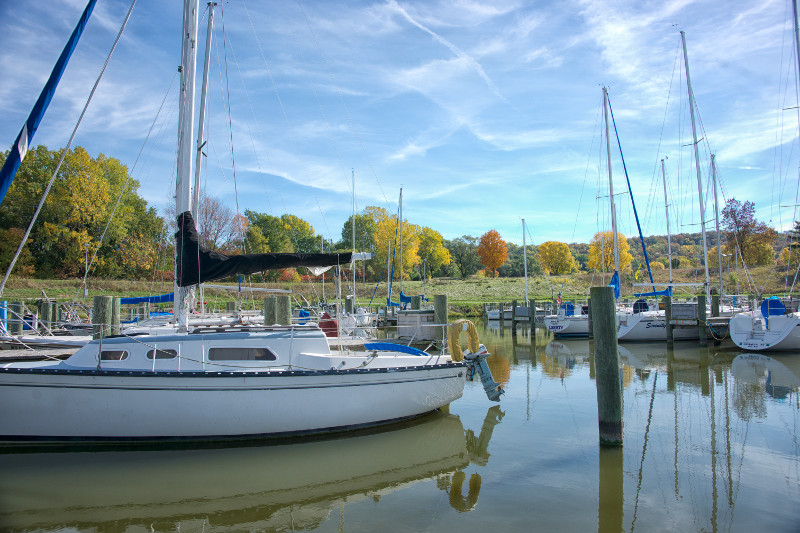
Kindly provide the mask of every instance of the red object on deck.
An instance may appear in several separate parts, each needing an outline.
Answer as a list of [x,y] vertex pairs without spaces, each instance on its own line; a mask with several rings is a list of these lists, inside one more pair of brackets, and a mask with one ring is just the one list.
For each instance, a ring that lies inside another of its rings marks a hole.
[[328,311],[324,312],[319,321],[319,326],[323,331],[327,337],[338,337],[338,324],[336,320],[332,318]]

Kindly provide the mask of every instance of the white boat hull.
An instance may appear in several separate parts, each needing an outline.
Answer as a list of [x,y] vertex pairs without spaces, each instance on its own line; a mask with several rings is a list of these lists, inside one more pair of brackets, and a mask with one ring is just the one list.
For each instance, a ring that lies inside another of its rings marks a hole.
[[544,323],[548,330],[557,337],[588,337],[588,315],[571,316],[553,315],[544,316]]
[[[11,363],[0,367],[0,441],[140,440],[227,438],[317,433],[373,425],[416,416],[449,404],[463,395],[467,372],[466,365],[441,355],[410,355],[391,352],[330,352],[323,333],[317,328],[307,328],[270,331],[105,339],[102,345],[103,354],[127,353],[121,360],[103,360],[98,370],[99,343],[95,340],[63,362]],[[211,350],[269,350],[270,360],[209,360]],[[174,356],[155,360],[146,356],[155,348]]]
[[[666,341],[666,318],[664,314],[657,311],[646,312],[631,314],[617,314],[617,336],[619,341],[643,342],[654,341]],[[699,338],[699,329],[695,326],[673,326],[673,340],[695,340]]]
[[229,437],[294,434],[340,430],[410,417],[434,410],[459,398],[462,394],[465,380],[463,367],[447,365],[441,368],[402,371],[357,373],[330,371],[325,376],[318,373],[292,373],[223,375],[179,373],[117,375],[113,372],[88,372],[84,374],[21,373],[8,371],[0,373],[0,401],[6,407],[0,416],[3,438],[11,440],[50,439],[141,439]]
[[738,347],[750,351],[787,351],[800,350],[800,313],[794,313],[783,315],[772,315],[766,321],[759,311],[735,314],[730,321],[730,338]]

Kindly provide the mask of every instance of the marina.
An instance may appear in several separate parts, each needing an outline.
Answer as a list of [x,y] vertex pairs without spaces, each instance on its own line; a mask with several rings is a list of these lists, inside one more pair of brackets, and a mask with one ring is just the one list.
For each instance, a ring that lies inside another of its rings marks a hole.
[[624,444],[616,448],[599,447],[593,342],[587,339],[556,340],[540,328],[534,336],[528,327],[510,328],[488,321],[478,325],[480,340],[492,352],[488,366],[506,391],[499,405],[488,403],[479,382],[468,382],[463,395],[445,410],[383,428],[304,440],[264,440],[196,446],[166,445],[7,449],[0,456],[0,526],[15,531],[113,530],[118,531],[226,531],[230,530],[305,531],[389,530],[418,531],[468,531],[541,529],[547,531],[797,531],[800,526],[800,471],[798,439],[800,428],[800,358],[795,354],[750,354],[733,347],[698,347],[696,342],[677,342],[669,351],[664,343],[630,343],[619,346],[624,407]]

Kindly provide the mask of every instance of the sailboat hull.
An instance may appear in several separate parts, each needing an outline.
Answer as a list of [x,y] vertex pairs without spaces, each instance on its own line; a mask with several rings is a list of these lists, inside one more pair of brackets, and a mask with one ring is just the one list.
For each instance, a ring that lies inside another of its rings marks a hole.
[[68,371],[62,372],[6,369],[0,372],[0,401],[5,407],[0,418],[0,439],[11,441],[197,438],[244,437],[272,435],[292,435],[333,431],[377,424],[415,416],[446,405],[462,396],[465,381],[464,368],[453,364],[421,369],[380,369],[373,371],[258,373],[169,373]]

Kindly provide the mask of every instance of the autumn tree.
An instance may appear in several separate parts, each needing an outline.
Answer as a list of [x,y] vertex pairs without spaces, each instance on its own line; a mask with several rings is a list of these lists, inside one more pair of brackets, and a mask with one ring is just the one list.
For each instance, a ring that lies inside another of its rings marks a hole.
[[248,239],[254,243],[258,241],[258,247],[265,252],[270,252],[277,253],[294,251],[290,236],[286,230],[284,222],[280,218],[268,214],[245,210],[245,215],[249,221],[250,227],[258,227],[260,231],[260,235],[256,238],[255,233],[248,235]]
[[445,244],[450,254],[452,262],[456,267],[461,278],[465,278],[477,272],[481,268],[480,259],[477,254],[478,242],[478,238],[471,236],[465,235],[445,242]]
[[[370,252],[374,251],[375,245],[376,220],[366,212],[355,214],[355,246],[357,251],[365,251]],[[344,223],[341,234],[342,240],[338,247],[345,249],[353,248],[353,223],[354,217],[352,214]]]
[[[603,270],[607,272],[614,272],[613,232],[609,231],[596,233],[589,245],[589,254],[588,267],[594,270]],[[633,259],[628,242],[622,233],[618,233],[617,236],[619,252],[620,272],[630,272]]]
[[541,266],[545,273],[553,275],[564,274],[571,272],[575,269],[575,262],[569,247],[566,243],[553,241],[547,241],[538,246],[538,259]]
[[421,227],[419,235],[419,248],[418,253],[420,260],[424,261],[426,266],[426,275],[429,277],[443,267],[449,265],[451,261],[450,253],[444,244],[444,239],[440,233],[428,227]]
[[775,230],[763,222],[756,220],[754,203],[750,201],[741,202],[733,198],[728,200],[722,211],[722,224],[725,229],[726,245],[726,253],[733,253],[737,246],[740,251],[742,260],[748,265],[758,265],[771,264],[774,260],[774,254],[768,253],[777,236]]
[[493,229],[481,236],[479,244],[476,251],[482,262],[485,268],[492,272],[494,276],[497,276],[497,270],[507,259],[508,255],[506,242],[502,240],[500,234]]
[[[100,154],[94,158],[80,146],[67,151],[47,199],[32,229],[27,247],[33,268],[39,276],[83,276],[87,251],[90,258],[96,253],[94,272],[98,275],[124,277],[132,277],[152,271],[165,231],[163,220],[137,193],[139,183],[128,175],[127,168],[116,159]],[[24,233],[61,156],[61,151],[50,151],[44,146],[37,146],[28,152],[0,208],[0,230],[5,230],[6,238],[15,233]],[[0,165],[5,161],[5,154],[0,154]]]

